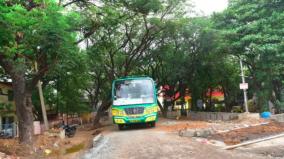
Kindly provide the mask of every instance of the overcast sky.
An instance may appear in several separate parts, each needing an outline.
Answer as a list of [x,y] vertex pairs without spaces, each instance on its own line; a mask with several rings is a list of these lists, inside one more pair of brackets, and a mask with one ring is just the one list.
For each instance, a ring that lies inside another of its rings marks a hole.
[[214,12],[218,12],[222,11],[226,8],[228,4],[228,0],[191,0],[195,5],[195,11],[199,12],[203,12],[204,15],[209,15],[213,13]]

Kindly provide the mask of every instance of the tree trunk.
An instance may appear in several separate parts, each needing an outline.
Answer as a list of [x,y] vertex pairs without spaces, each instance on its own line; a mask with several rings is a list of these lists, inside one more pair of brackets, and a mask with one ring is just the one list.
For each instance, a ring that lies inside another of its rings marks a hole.
[[213,107],[212,109],[212,96],[213,90],[210,86],[210,90],[209,101],[209,106],[208,110],[211,111],[212,111]]
[[225,86],[222,86],[222,90],[224,94],[225,111],[227,112],[230,112],[231,110],[231,100],[229,99],[230,97],[228,92]]
[[93,122],[93,125],[96,127],[100,125],[100,119],[104,112],[105,111],[111,106],[111,101],[109,100],[103,100],[102,104],[100,106],[97,111],[97,113]]
[[16,113],[18,118],[19,134],[19,142],[24,144],[31,145],[32,145],[33,141],[33,116],[32,107],[33,109],[31,97],[31,92],[27,92],[26,87],[26,80],[25,82],[24,72],[19,71],[18,73],[13,76],[12,75],[14,96],[16,108]]
[[102,108],[102,107],[101,105],[98,109],[95,117],[93,123],[94,126],[97,127],[100,125],[100,119],[103,113]]
[[97,106],[99,102],[99,93],[101,90],[101,84],[100,73],[99,75],[95,80],[97,81],[93,84],[93,88],[95,89],[93,93],[93,91],[89,91],[90,103],[90,105],[93,111],[96,111],[97,110]]

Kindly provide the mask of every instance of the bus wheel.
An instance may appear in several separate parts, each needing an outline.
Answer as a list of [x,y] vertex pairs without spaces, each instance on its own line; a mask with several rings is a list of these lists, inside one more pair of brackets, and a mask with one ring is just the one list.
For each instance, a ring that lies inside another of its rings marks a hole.
[[118,129],[120,130],[124,130],[125,126],[124,124],[118,124]]
[[155,127],[155,123],[157,122],[154,121],[150,123],[151,128],[152,127]]

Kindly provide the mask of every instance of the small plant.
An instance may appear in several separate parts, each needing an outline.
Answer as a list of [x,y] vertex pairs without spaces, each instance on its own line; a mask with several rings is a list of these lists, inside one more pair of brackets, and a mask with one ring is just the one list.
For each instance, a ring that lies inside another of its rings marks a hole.
[[253,99],[249,99],[251,100],[248,100],[248,106],[249,112],[257,112],[257,107]]
[[224,104],[220,103],[214,105],[215,109],[214,107],[215,111],[216,112],[220,112],[224,111],[225,107]]
[[242,113],[243,111],[242,106],[233,106],[231,112],[234,113]]

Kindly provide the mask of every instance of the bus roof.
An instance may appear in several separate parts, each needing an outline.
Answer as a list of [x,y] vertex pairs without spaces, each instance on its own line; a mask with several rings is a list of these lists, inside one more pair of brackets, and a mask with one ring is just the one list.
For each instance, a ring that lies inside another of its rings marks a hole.
[[149,79],[154,80],[148,76],[124,76],[126,77],[121,77],[115,80],[116,81],[124,80],[137,79]]

